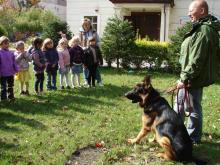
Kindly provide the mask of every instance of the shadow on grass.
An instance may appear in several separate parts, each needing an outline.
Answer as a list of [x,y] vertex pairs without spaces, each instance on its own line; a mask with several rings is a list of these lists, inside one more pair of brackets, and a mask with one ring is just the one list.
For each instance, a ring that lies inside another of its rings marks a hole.
[[[0,121],[1,119],[0,128],[3,130],[19,132],[19,128],[12,127],[7,125],[6,123],[19,123],[30,126],[37,129],[37,128],[41,129],[45,127],[41,122],[33,119],[28,119],[12,113],[14,112],[24,114],[42,115],[57,116],[63,116],[66,118],[72,118],[72,116],[76,114],[73,113],[76,112],[84,114],[88,114],[92,113],[91,107],[99,107],[106,106],[111,107],[115,106],[114,101],[109,101],[110,99],[114,100],[124,96],[124,93],[130,89],[128,87],[124,86],[121,87],[109,84],[103,87],[99,87],[86,89],[86,88],[67,90],[56,91],[50,92],[46,92],[44,96],[36,97],[38,96],[23,97],[17,98],[15,102],[1,102],[0,105],[4,111],[0,112]],[[68,109],[68,113],[64,113],[65,109]],[[7,110],[11,110],[8,113]]]
[[[116,86],[112,84],[106,84],[104,85],[106,86],[102,87],[91,88],[83,90],[77,94],[84,96],[92,96],[96,98],[95,101],[98,101],[99,98],[102,97],[109,99],[117,99],[119,97],[124,97],[124,95],[128,90],[129,92],[130,88],[126,86]],[[107,105],[111,103],[106,102],[106,106]]]
[[101,74],[110,75],[124,75],[126,74],[130,76],[138,76],[136,75],[140,76],[140,75],[144,77],[146,75],[151,75],[153,77],[161,77],[167,79],[173,77],[178,77],[178,74],[174,74],[163,72],[156,71],[147,69],[139,69],[141,70],[133,69],[127,70],[123,69],[119,68],[121,69],[114,68],[102,67],[100,69]]
[[218,164],[220,161],[220,156],[219,158],[220,152],[220,144],[213,142],[202,142],[204,143],[196,147],[194,147],[194,152],[196,157],[203,160],[207,161],[209,165],[214,164]]
[[45,125],[40,122],[33,119],[30,119],[26,118],[16,115],[13,114],[9,112],[0,112],[0,128],[1,130],[14,132],[15,131],[20,131],[19,128],[11,127],[13,126],[8,126],[7,123],[11,123],[12,124],[17,123],[21,123],[28,126],[38,129],[44,129],[46,128]]
[[214,139],[210,140],[206,140],[202,142],[203,143],[199,145],[194,147],[194,151],[195,155],[197,158],[206,160],[210,165],[215,164],[219,164],[220,162],[220,156],[219,158],[220,152],[220,135],[214,133],[212,134],[208,133],[204,133],[205,136],[210,136]]
[[[18,146],[17,145],[13,143],[7,143],[3,141],[2,139],[0,139],[0,146],[1,146],[1,149],[12,149]],[[0,154],[2,154],[0,153]],[[0,156],[2,156],[0,155]]]

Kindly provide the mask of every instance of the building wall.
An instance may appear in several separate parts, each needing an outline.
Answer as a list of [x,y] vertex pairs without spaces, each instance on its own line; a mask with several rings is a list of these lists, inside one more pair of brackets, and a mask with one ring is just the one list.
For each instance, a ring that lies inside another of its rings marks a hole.
[[[67,14],[66,19],[69,25],[71,30],[74,34],[78,34],[81,25],[81,21],[84,16],[98,16],[98,28],[97,30],[101,37],[102,35],[108,18],[114,16],[114,14],[121,15],[121,16],[125,15],[129,15],[130,10],[129,12],[128,8],[132,9],[132,8],[145,5],[150,6],[150,4],[127,4],[122,7],[120,5],[116,5],[112,4],[109,0],[67,0]],[[164,40],[165,35],[165,40],[169,40],[169,36],[175,33],[176,29],[181,26],[187,21],[189,21],[189,17],[187,15],[188,11],[188,7],[192,0],[174,0],[175,6],[171,9],[167,4],[165,10],[166,14],[164,18],[163,5],[161,5],[161,35],[161,40]],[[207,0],[210,9],[210,13],[220,18],[220,0]],[[139,7],[139,10],[144,10],[144,8]],[[167,21],[167,23],[164,22]]]
[[[177,28],[182,26],[186,21],[189,21],[189,17],[187,16],[188,12],[188,7],[192,0],[175,0],[175,5],[170,11],[170,20],[169,31],[169,35],[170,35],[174,34]],[[210,14],[212,14],[219,18],[220,18],[220,0],[207,0],[209,7]]]
[[114,10],[114,6],[110,1],[106,0],[67,0],[67,21],[70,26],[70,28],[73,33],[78,35],[79,31],[79,29],[81,26],[81,21],[84,17],[85,16],[97,16],[98,20],[97,31],[101,36],[102,32],[103,34],[104,28],[109,17],[113,16],[115,12]]
[[66,14],[67,16],[66,7],[66,0],[40,0],[42,1],[38,4],[43,7],[44,7],[44,8],[49,10],[59,17],[61,20],[66,21]]

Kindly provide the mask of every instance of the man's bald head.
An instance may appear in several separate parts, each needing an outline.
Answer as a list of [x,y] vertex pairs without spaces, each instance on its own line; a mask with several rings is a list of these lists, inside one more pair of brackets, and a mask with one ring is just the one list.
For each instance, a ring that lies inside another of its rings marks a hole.
[[193,0],[190,5],[189,8],[189,12],[188,14],[191,19],[192,22],[195,22],[199,20],[200,18],[208,15],[208,5],[206,1],[204,0]]

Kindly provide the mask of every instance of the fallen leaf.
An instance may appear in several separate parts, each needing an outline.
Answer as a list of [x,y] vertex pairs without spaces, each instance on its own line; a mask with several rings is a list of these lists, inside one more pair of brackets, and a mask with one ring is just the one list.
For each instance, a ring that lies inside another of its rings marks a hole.
[[62,109],[62,111],[67,111],[68,110],[68,106],[63,106]]
[[102,148],[103,147],[102,143],[97,143],[95,144],[96,148]]

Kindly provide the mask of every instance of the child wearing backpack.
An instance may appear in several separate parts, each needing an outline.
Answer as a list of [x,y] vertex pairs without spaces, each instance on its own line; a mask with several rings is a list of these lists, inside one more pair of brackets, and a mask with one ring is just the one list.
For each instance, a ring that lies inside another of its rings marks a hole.
[[44,76],[45,64],[45,57],[41,49],[43,42],[44,41],[40,38],[35,38],[33,42],[33,50],[31,56],[32,54],[33,64],[34,68],[33,68],[35,72],[35,91],[38,96],[41,95],[42,95],[43,91]]

